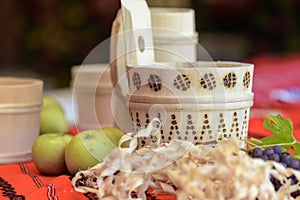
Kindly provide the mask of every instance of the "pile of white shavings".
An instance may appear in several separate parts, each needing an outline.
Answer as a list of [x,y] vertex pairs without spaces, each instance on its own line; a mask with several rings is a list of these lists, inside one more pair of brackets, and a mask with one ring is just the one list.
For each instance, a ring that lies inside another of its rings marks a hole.
[[[189,142],[174,140],[168,144],[160,144],[155,147],[146,147],[136,150],[136,142],[138,137],[157,133],[154,128],[150,126],[147,131],[138,134],[131,138],[130,147],[126,149],[118,148],[114,150],[105,158],[104,162],[97,165],[90,169],[78,172],[73,179],[72,183],[75,189],[80,192],[91,192],[96,194],[99,199],[146,199],[145,191],[152,187],[154,193],[158,194],[163,192],[175,195],[179,200],[192,199],[227,199],[256,200],[273,199],[271,200],[293,199],[290,194],[300,189],[299,183],[291,186],[289,177],[294,174],[297,180],[300,180],[300,172],[289,168],[285,168],[279,163],[250,158],[244,151],[241,151],[237,141],[233,140],[224,140],[219,143],[218,146],[208,153],[204,146],[196,146]],[[270,175],[281,181],[282,185],[278,191],[275,191],[273,185],[270,181]],[[137,196],[132,198],[133,191]]]

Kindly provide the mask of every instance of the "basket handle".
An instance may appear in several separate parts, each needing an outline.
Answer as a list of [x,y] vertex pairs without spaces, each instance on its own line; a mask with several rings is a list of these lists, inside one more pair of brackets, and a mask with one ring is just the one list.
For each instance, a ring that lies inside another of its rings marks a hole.
[[125,41],[119,36],[123,36],[119,33],[123,32],[122,13],[121,10],[119,10],[112,25],[111,35],[110,42],[110,69],[111,79],[114,85],[116,85],[118,81],[121,68],[125,68],[124,64],[123,64],[119,62],[118,64],[118,59],[123,59],[120,57],[118,57],[118,48],[120,48],[120,44]]
[[143,65],[149,64],[153,64],[155,60],[154,57],[153,43],[153,39],[151,25],[151,17],[149,8],[145,0],[121,0],[122,8],[123,25],[124,33],[124,37],[126,53],[126,64]]

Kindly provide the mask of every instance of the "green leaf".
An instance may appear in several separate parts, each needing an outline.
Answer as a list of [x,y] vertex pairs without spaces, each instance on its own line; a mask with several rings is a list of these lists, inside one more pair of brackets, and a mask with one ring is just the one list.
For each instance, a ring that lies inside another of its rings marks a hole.
[[264,145],[261,141],[261,140],[254,138],[250,138],[252,139],[247,140],[247,144],[248,144],[250,148],[252,148]]
[[269,136],[267,136],[259,140],[252,138],[251,139],[247,141],[247,143],[250,147],[259,146],[263,148],[275,145],[280,145],[286,151],[288,151],[292,146],[297,145],[300,155],[300,145],[296,144],[297,142],[294,136],[293,135],[293,125],[291,120],[287,118],[283,118],[280,114],[276,116],[272,115],[266,115],[263,123],[265,128],[273,133],[273,135]]
[[275,116],[269,115],[267,117],[266,115],[263,123],[265,128],[270,131],[274,133],[274,135],[262,138],[261,141],[262,142],[266,145],[271,144],[292,143],[295,142],[295,139],[293,135],[293,126],[291,120],[287,118],[284,118],[280,115]]
[[300,142],[296,142],[293,146],[294,150],[294,154],[292,155],[300,157]]

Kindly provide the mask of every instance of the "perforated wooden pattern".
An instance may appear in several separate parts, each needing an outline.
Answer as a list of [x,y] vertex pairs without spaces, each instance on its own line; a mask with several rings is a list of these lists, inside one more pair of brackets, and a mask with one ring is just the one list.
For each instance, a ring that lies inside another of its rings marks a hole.
[[[242,140],[247,137],[247,132],[249,115],[248,115],[252,102],[250,101],[242,105],[232,104],[232,108],[228,107],[223,109],[216,108],[195,110],[192,106],[185,108],[179,106],[177,107],[173,105],[164,105],[166,112],[166,120],[161,131],[161,141],[165,143],[170,141],[175,138],[175,139],[191,141],[195,144],[211,143],[224,138],[238,138]],[[133,120],[133,126],[134,130],[139,130],[147,127],[150,119],[149,116],[158,117],[162,115],[162,113],[153,114],[149,112],[151,105],[142,104],[136,105],[139,103],[130,103],[129,106],[131,116]],[[139,142],[139,147],[149,144],[154,141],[155,138],[142,138]]]
[[158,92],[164,88],[166,88],[178,96],[194,95],[195,96],[208,99],[216,95],[222,95],[227,97],[225,98],[237,98],[240,96],[246,95],[252,92],[252,84],[253,70],[254,66],[250,64],[230,62],[216,62],[213,67],[205,62],[199,62],[192,66],[172,67],[162,67],[156,68],[149,66],[128,66],[129,87],[130,93],[137,93],[141,87],[146,86],[150,88],[152,92],[146,95],[153,96],[157,96],[156,92]]

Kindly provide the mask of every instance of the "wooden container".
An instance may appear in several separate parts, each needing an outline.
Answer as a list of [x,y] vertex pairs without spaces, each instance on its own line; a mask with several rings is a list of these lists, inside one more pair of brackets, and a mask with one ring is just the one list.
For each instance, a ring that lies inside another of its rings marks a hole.
[[188,61],[195,62],[197,58],[198,33],[196,32],[195,25],[195,14],[193,9],[185,8],[175,8],[155,7],[150,8],[151,14],[151,18],[153,37],[155,56],[156,62],[161,62]]
[[[130,93],[128,97],[130,114],[134,131],[146,128],[151,120],[155,117],[159,118],[162,122],[161,141],[166,143],[173,139],[187,140],[191,141],[195,144],[215,144],[220,139],[234,137],[238,138],[242,141],[247,137],[250,108],[253,104],[252,82],[254,65],[249,63],[229,62],[221,61],[217,62],[175,63],[157,63],[152,66],[128,66],[128,75],[129,89]],[[143,138],[139,140],[139,147],[154,142],[156,138]],[[244,146],[243,141],[240,146]]]
[[85,129],[98,129],[101,127],[109,126],[113,126],[114,123],[111,105],[111,98],[113,90],[113,84],[111,80],[110,72],[110,68],[108,64],[86,64],[79,66],[73,66],[71,70],[72,78],[71,82],[71,86],[73,90],[73,100],[76,101],[77,108],[78,114],[78,122],[76,123],[80,128]]
[[[193,62],[197,60],[197,48],[198,34],[195,29],[195,15],[194,10],[187,8],[177,8],[155,7],[150,8],[150,9],[154,48],[155,60],[158,62],[171,62],[186,61]],[[112,27],[110,52],[111,72],[112,80],[115,87],[115,94],[113,103],[114,103],[113,107],[118,114],[114,118],[116,126],[126,132],[131,131],[131,122],[127,106],[124,102],[126,101],[126,95],[129,95],[127,80],[125,80],[126,72],[126,64],[125,57],[126,53],[125,46],[125,35],[123,29],[123,22],[122,11],[120,9],[113,23]]]
[[9,77],[0,77],[0,139],[1,137],[0,146],[0,163],[10,163],[30,161],[32,159],[31,154],[31,149],[35,138],[39,136],[40,112],[42,106],[43,84],[41,80],[29,78]]
[[146,97],[165,98],[168,100],[175,98],[183,99],[187,98],[192,99],[194,98],[201,103],[224,102],[231,102],[246,101],[250,99],[252,95],[252,86],[254,65],[249,63],[231,62],[226,61],[208,62],[198,61],[200,62],[188,63],[177,62],[175,63],[157,63],[152,66],[127,66],[129,87],[129,94],[133,94]]
[[[134,132],[147,127],[152,118],[157,117],[162,122],[161,137],[161,142],[167,143],[174,139],[190,141],[197,145],[215,145],[218,140],[222,140],[224,138],[237,138],[241,141],[240,144],[242,148],[245,144],[243,141],[248,137],[248,125],[250,110],[250,108],[253,104],[253,100],[249,99],[248,101],[205,104],[201,103],[187,103],[183,102],[179,103],[168,103],[164,100],[157,98],[155,101],[153,98],[151,103],[149,97],[142,102],[132,98],[129,103],[129,108]],[[138,148],[156,141],[156,137],[151,137],[149,138],[139,138]]]

